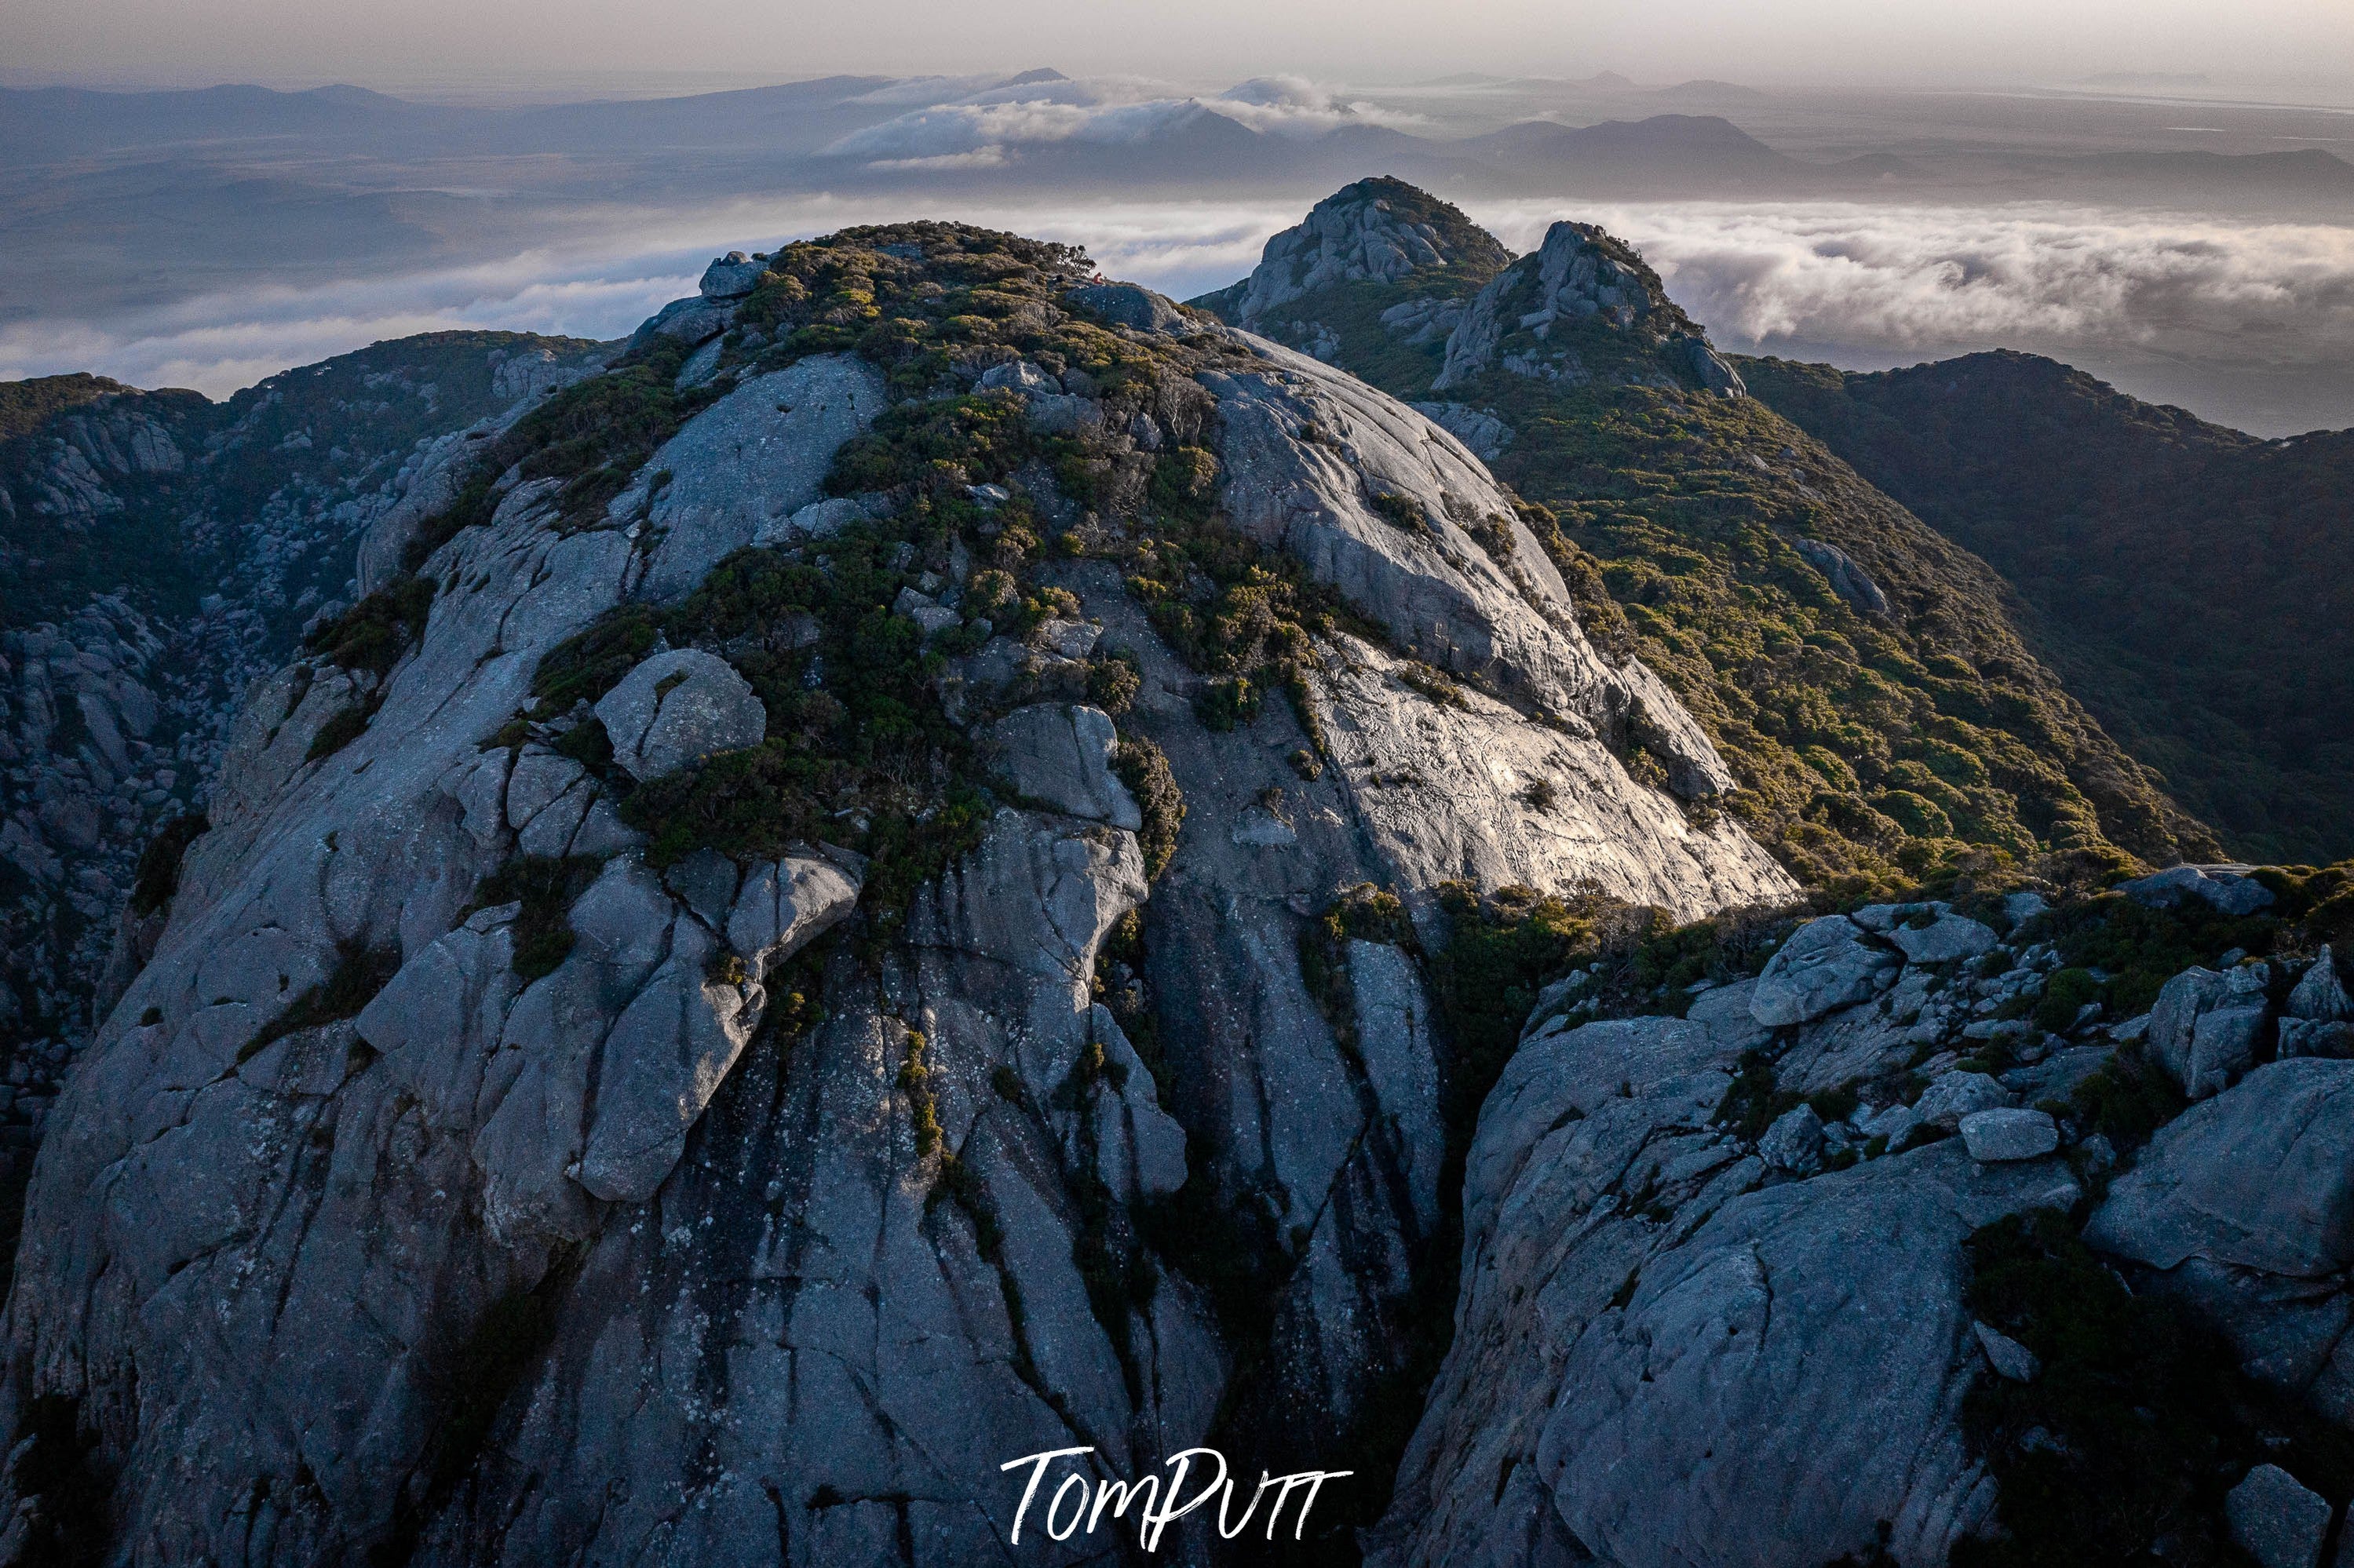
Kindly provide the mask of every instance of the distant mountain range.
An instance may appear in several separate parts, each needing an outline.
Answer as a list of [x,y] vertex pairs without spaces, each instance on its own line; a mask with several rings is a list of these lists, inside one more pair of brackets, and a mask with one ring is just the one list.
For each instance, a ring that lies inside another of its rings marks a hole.
[[[1767,97],[1734,83],[1702,80],[1648,90],[1608,73],[1580,80],[1451,77],[1421,90],[1559,101],[1558,114],[1464,138],[1426,133],[1416,120],[1372,105],[1251,82],[1218,96],[1154,95],[1132,83],[1087,83],[1041,69],[1004,79],[837,77],[678,98],[499,109],[419,103],[346,85],[287,93],[249,85],[137,93],[68,88],[0,90],[0,158],[25,172],[136,152],[206,163],[276,149],[393,161],[451,156],[663,157],[677,177],[693,183],[701,166],[736,189],[751,169],[780,186],[1153,184],[1286,185],[1351,177],[1375,162],[1404,176],[1466,194],[1569,189],[1599,196],[1838,195],[1933,177],[1913,159],[1882,150],[1815,163],[1776,151],[1722,116]],[[2174,184],[2310,195],[2354,192],[2354,164],[2316,148],[2249,155],[2163,151],[1998,158],[2006,174],[2071,187]]]

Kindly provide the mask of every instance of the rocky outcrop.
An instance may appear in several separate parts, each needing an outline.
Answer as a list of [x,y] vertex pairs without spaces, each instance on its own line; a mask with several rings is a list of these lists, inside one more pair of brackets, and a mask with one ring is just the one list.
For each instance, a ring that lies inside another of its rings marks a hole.
[[1411,407],[1455,437],[1484,462],[1494,463],[1517,433],[1491,410],[1476,409],[1459,403],[1414,403]]
[[[1403,346],[1429,360],[1429,369],[1384,385],[1404,392],[1405,381],[1426,382],[1447,339],[1464,315],[1466,297],[1511,260],[1510,253],[1455,207],[1403,182],[1386,177],[1358,181],[1316,205],[1303,222],[1269,238],[1258,266],[1241,281],[1190,302],[1225,320],[1331,364],[1345,357],[1344,334],[1358,345]],[[1490,461],[1499,451],[1466,434],[1464,439]],[[1386,289],[1391,303],[1373,297]]]
[[2078,1190],[2065,1169],[2050,1160],[1976,1169],[1954,1141],[1805,1180],[1771,1182],[1768,1162],[1715,1122],[1743,1049],[1739,1038],[1694,1022],[1652,1019],[1541,1029],[1525,1041],[1482,1110],[1465,1179],[1465,1259],[1455,1342],[1401,1470],[1396,1497],[1367,1559],[1386,1567],[1486,1560],[1522,1566],[1564,1562],[1816,1564],[1843,1551],[1869,1552],[1884,1520],[1898,1561],[1933,1563],[1990,1516],[1993,1487],[1965,1450],[1957,1415],[1982,1354],[1962,1300],[1964,1238],[1999,1215],[2074,1201]]
[[1505,493],[1461,443],[1388,397],[1307,357],[1275,349],[1271,370],[1204,376],[1220,404],[1220,460],[1228,475],[1226,503],[1237,527],[1262,543],[1283,547],[1388,630],[1404,651],[1449,673],[1479,679],[1500,694],[1577,723],[1573,730],[1613,745],[1649,741],[1665,755],[1676,790],[1690,797],[1726,791],[1734,780],[1691,717],[1639,663],[1617,670],[1603,661],[1581,634],[1566,587]]
[[1833,590],[1862,614],[1884,619],[1892,613],[1888,599],[1860,564],[1836,546],[1823,541],[1797,535],[1791,542],[1801,556],[1824,574]]
[[[1320,629],[1300,651],[1300,698],[1213,729],[1204,690],[1118,569],[1079,549],[1048,554],[1028,587],[1057,608],[1017,645],[971,614],[972,562],[905,581],[942,620],[909,646],[995,779],[960,851],[917,885],[876,892],[880,863],[809,840],[738,855],[646,839],[625,789],[664,800],[727,763],[791,768],[801,725],[835,700],[818,664],[779,686],[774,660],[808,644],[792,614],[681,648],[642,642],[568,712],[534,706],[534,679],[584,630],[671,613],[728,553],[759,541],[807,573],[839,530],[912,503],[886,489],[801,528],[839,450],[882,410],[879,374],[846,353],[752,366],[728,337],[703,399],[599,513],[564,512],[561,477],[506,478],[416,570],[430,606],[386,668],[305,658],[258,689],[155,946],[74,1076],[37,1173],[9,1330],[7,1408],[66,1410],[115,1478],[107,1526],[121,1560],[292,1563],[396,1549],[419,1564],[637,1559],[817,1563],[999,1561],[1016,1498],[995,1467],[1020,1453],[1087,1445],[1100,1474],[1133,1475],[1207,1434],[1238,1355],[1264,1357],[1242,1420],[1339,1434],[1362,1422],[1413,1352],[1415,1298],[1447,1228],[1445,1039],[1407,937],[1348,942],[1338,978],[1303,972],[1300,935],[1341,887],[1387,885],[1434,934],[1440,883],[1596,885],[1686,916],[1795,891],[1735,824],[1636,780],[1614,749],[1637,735],[1696,791],[1730,781],[1673,697],[1596,660],[1526,530],[1500,562],[1458,521],[1519,529],[1508,501],[1460,444],[1397,404],[1257,341],[1076,301],[1130,345],[1215,343],[1217,366],[1148,406],[1118,402],[1082,371],[1008,375],[982,392],[1071,433],[1114,476],[1150,470],[1153,452],[1214,440],[1224,522],[1410,646]],[[939,492],[975,552],[1017,514],[1080,540],[1119,521],[1072,504],[1042,465]],[[1237,1258],[1260,1275],[1269,1321],[1249,1339],[1203,1286]],[[1145,1239],[1172,1201],[1239,1236],[1224,1255]],[[1161,831],[1180,792],[1187,812],[1173,862],[1150,887],[1137,830]],[[1126,712],[1076,704],[1073,688],[1118,671]],[[28,1520],[59,1505],[21,1465],[7,1482]],[[452,496],[484,476],[453,446],[434,469]],[[914,754],[887,753],[877,777],[930,788]],[[380,523],[412,555],[424,506]],[[1372,506],[1376,494],[1425,509],[1414,532]],[[945,390],[963,394],[1002,361],[968,364]]]
[[2158,1282],[2227,1328],[2250,1373],[2296,1391],[2339,1423],[2354,1422],[2354,1346],[2345,1343],[2354,1309],[2340,1276],[2354,1257],[2354,1062],[2296,1058],[2264,1065],[2160,1130],[2136,1170],[2120,1178],[2085,1231],[2093,1245],[2153,1270]]
[[218,406],[188,393],[112,391],[0,446],[0,1159],[21,1159],[37,1136],[58,1075],[154,947],[178,846],[144,867],[141,852],[166,824],[205,810],[241,694],[284,660],[307,624],[351,598],[355,541],[430,482],[430,453],[471,422],[529,402],[580,374],[589,344],[508,334],[459,333],[393,342],[268,380]]
[[[1546,991],[1481,1114],[1464,1176],[1464,1252],[1454,1339],[1366,1559],[1384,1568],[1485,1561],[1522,1568],[1560,1563],[1818,1565],[1882,1546],[1902,1563],[1941,1563],[1958,1539],[1992,1528],[1997,1489],[1962,1430],[1962,1399],[1982,1376],[2035,1377],[2033,1354],[1968,1311],[1967,1239],[2001,1216],[2074,1204],[2082,1191],[2071,1164],[2112,1158],[2080,1121],[2048,1110],[2113,1054],[2097,1022],[2079,1022],[2075,1045],[2029,1028],[1999,1077],[1956,1065],[2011,999],[2040,994],[2057,957],[1938,904],[1872,906],[1797,925],[1753,979],[1702,989],[1685,1016],[1585,1021],[1599,998],[1579,972]],[[2294,1171],[2263,1163],[2231,1180],[2290,1214],[2310,1160]],[[2335,1062],[2267,1067],[2214,1106],[2251,1092],[2267,1073],[2336,1071]],[[2104,1215],[2135,1205],[2138,1173],[2121,1181]],[[2324,1126],[2327,1117],[2281,1107],[2280,1127]],[[2006,912],[2021,924],[2043,909],[2031,898]],[[2212,1149],[2241,1148],[2244,1135],[2218,1129]],[[2169,1128],[2144,1165],[2169,1163]],[[1766,1120],[1751,1107],[1791,1106]]]
[[[1538,251],[1511,264],[1482,286],[1451,332],[1433,391],[1461,387],[1496,371],[1551,383],[1579,385],[1601,376],[1670,387],[1691,385],[1732,397],[1746,395],[1739,376],[1708,344],[1701,330],[1667,299],[1656,275],[1627,245],[1592,225],[1565,220],[1553,224]],[[1589,342],[1578,330],[1590,324],[1601,334]]]
[[[2164,1069],[2135,1054],[2146,1021],[2104,1026],[2097,1008],[2033,1009],[2073,1022],[2054,1034],[2018,1015],[2039,997],[2080,995],[2085,975],[2034,938],[2046,905],[2021,895],[1974,920],[1947,904],[1876,905],[1799,924],[1775,947],[1757,979],[1702,987],[1685,1015],[1599,1019],[1601,964],[1547,988],[1480,1116],[1464,1173],[1464,1255],[1452,1343],[1365,1559],[1384,1568],[1474,1562],[1528,1568],[1564,1563],[1819,1565],[1840,1557],[1941,1564],[1962,1539],[2014,1527],[1997,1477],[2022,1475],[1964,1415],[1964,1398],[1988,1378],[2042,1388],[2055,1357],[2086,1354],[2044,1330],[2034,1348],[1976,1316],[1972,1256],[2010,1215],[2057,1230],[2094,1174],[2116,1170],[2119,1150],[2094,1128],[2106,1098]],[[2248,1376],[2296,1394],[2332,1423],[2354,1422],[2345,1275],[2354,1257],[2346,1107],[2354,1060],[2270,1059],[2160,1128],[2083,1226],[2081,1267],[2124,1270],[2133,1294],[2166,1298],[2221,1330]],[[2331,1502],[2240,1454],[2241,1486],[2207,1502],[2205,1529],[2253,1551],[2323,1539]],[[2305,1011],[2327,1010],[2337,983],[2327,956],[2271,978]],[[2165,989],[2221,989],[2222,974],[2193,968]],[[2024,1437],[2027,1446],[2093,1440],[2074,1430]],[[2281,1463],[2313,1469],[2305,1449]]]
[[[1259,264],[1246,281],[1214,300],[1226,318],[1256,332],[1274,312],[1336,285],[1352,282],[1398,283],[1425,269],[1469,266],[1491,270],[1510,258],[1494,240],[1450,208],[1401,181],[1374,177],[1344,187],[1314,206],[1303,222],[1269,238]],[[1411,331],[1427,323],[1418,321],[1396,323]]]
[[1833,1011],[1867,1001],[1893,980],[1901,962],[1884,948],[1871,943],[1860,925],[1837,915],[1808,923],[1777,951],[1759,978],[1749,1009],[1757,1022],[1771,1027],[1807,1022]]

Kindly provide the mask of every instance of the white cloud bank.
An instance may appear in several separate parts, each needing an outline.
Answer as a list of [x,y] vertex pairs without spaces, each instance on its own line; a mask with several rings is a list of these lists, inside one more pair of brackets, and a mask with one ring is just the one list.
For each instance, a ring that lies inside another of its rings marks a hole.
[[[2342,355],[2354,347],[2354,226],[2240,222],[2198,216],[2026,204],[1975,208],[1821,204],[1601,206],[1581,213],[1634,242],[1661,273],[1675,299],[1720,337],[1747,344],[1838,343],[1892,352],[1992,346],[2189,349],[2214,357],[2284,364]],[[1515,249],[1532,249],[1556,211],[1521,203],[1480,214]]]
[[[1572,215],[1602,223],[1642,248],[1682,304],[1728,347],[1824,356],[1858,367],[2007,345],[2073,360],[2136,390],[2265,434],[2354,421],[2354,226],[2236,223],[2211,217],[2022,205],[1967,208],[1829,204],[1514,204],[1476,205],[1472,213],[1517,249],[1532,249],[1553,217]],[[625,333],[666,301],[690,291],[705,258],[731,248],[757,249],[852,224],[919,216],[960,218],[1087,246],[1104,270],[1187,297],[1246,274],[1268,235],[1298,219],[1299,202],[1157,202],[1054,207],[966,203],[924,194],[889,202],[823,200],[616,217],[604,244],[307,290],[271,287],[198,298],[103,321],[36,317],[0,326],[0,379],[89,368],[142,386],[189,385],[217,397],[273,372],[405,334],[458,326],[502,327],[610,339]]]
[[392,338],[429,331],[482,327],[607,339],[624,335],[667,302],[692,291],[708,258],[732,249],[760,249],[853,225],[921,217],[960,219],[1085,246],[1104,270],[1186,297],[1228,281],[1255,266],[1266,236],[1296,218],[1291,204],[1161,203],[1051,209],[960,203],[928,195],[896,203],[824,199],[771,205],[741,205],[709,213],[617,215],[605,242],[532,251],[479,265],[409,271],[304,288],[273,284],[201,295],[99,319],[38,315],[0,323],[0,381],[88,369],[141,387],[187,387],[218,398],[277,372]]

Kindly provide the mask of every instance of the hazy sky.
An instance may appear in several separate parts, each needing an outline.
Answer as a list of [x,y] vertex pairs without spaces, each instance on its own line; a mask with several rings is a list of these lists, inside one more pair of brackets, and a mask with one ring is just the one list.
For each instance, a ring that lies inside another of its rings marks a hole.
[[1582,74],[1606,68],[1656,80],[1706,74],[1763,83],[2054,81],[2099,71],[2199,72],[2235,82],[2354,79],[2354,0],[1476,0],[1469,4],[1411,0],[379,0],[362,5],[304,0],[9,0],[0,10],[0,68],[12,80],[357,82],[391,87],[701,71],[790,79],[841,69],[887,74],[1032,67],[1233,78],[1284,69],[1399,80],[1460,70]]

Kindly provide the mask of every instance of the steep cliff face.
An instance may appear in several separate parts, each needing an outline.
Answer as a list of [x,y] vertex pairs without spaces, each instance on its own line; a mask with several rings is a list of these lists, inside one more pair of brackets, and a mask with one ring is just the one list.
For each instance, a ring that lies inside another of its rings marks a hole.
[[[1712,800],[1730,779],[1708,738],[1640,663],[1598,658],[1542,539],[1459,441],[1347,376],[1089,273],[1072,251],[950,226],[914,224],[726,261],[607,371],[433,448],[360,549],[368,593],[249,697],[159,937],[50,1114],[7,1324],[16,1553],[80,1550],[118,1561],[954,1563],[1000,1561],[1019,1491],[998,1468],[1023,1453],[1087,1446],[1099,1473],[1129,1476],[1217,1431],[1243,1467],[1298,1467],[1365,1442],[1453,1266],[1446,1098],[1484,1090],[1450,1050],[1417,954],[1444,934],[1443,885],[1575,887],[1689,916],[1794,896],[1797,885]],[[1355,906],[1384,910],[1334,950],[1305,939],[1359,885]]]
[[339,609],[352,576],[355,543],[374,517],[400,503],[419,470],[418,445],[562,384],[586,367],[588,344],[512,334],[457,332],[387,344],[268,380],[218,406],[193,393],[137,391],[94,376],[63,376],[0,387],[0,1208],[13,1234],[16,1196],[60,1075],[153,945],[179,850],[200,824],[239,694],[288,657],[307,621]]

